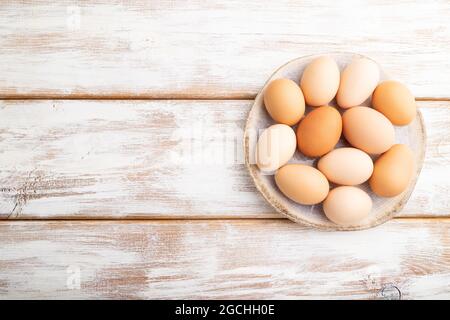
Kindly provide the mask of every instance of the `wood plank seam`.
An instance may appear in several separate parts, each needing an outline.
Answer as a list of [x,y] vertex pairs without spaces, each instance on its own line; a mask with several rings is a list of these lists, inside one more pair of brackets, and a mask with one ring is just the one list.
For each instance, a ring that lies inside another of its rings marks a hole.
[[[0,223],[16,222],[50,222],[54,221],[75,222],[88,222],[92,221],[103,222],[116,222],[120,221],[129,222],[149,222],[168,221],[166,222],[175,221],[213,221],[262,221],[266,220],[271,221],[286,221],[290,220],[282,215],[265,217],[264,218],[246,217],[207,217],[203,216],[185,217],[180,216],[170,217],[131,217],[127,216],[114,218],[105,216],[106,217],[96,217],[88,218],[90,217],[68,218],[61,217],[55,218],[42,218],[36,217],[24,218],[0,219]],[[392,220],[402,220],[414,222],[427,221],[446,221],[450,220],[450,217],[442,216],[422,216],[419,215],[415,216],[396,216],[392,218]],[[299,224],[301,226],[307,228],[305,225]]]
[[[198,95],[200,96],[190,95],[186,96],[178,95],[161,96],[155,95],[140,95],[136,96],[118,95],[107,95],[103,96],[99,95],[83,95],[77,96],[69,95],[35,95],[24,94],[20,95],[16,95],[0,96],[0,100],[11,101],[30,101],[49,100],[60,101],[69,100],[90,101],[88,100],[97,101],[171,101],[169,100],[178,101],[251,101],[256,98],[256,94],[246,95],[240,95],[206,96]],[[415,100],[421,102],[431,101],[438,102],[446,102],[450,101],[450,98],[415,97]]]

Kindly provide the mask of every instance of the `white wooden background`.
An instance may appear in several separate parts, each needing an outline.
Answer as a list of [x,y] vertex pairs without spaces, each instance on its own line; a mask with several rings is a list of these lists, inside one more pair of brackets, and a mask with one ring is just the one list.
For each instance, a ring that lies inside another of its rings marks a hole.
[[[0,1],[0,219],[0,299],[15,298],[368,298],[379,299],[450,298],[450,1],[438,1],[162,1],[16,1]],[[244,167],[240,142],[244,123],[254,97],[272,71],[289,60],[304,55],[348,50],[371,56],[412,89],[425,120],[428,135],[426,159],[418,184],[406,208],[393,220],[372,230],[353,232],[321,232],[295,224],[276,214],[256,191]],[[200,128],[212,134],[206,136],[195,133]],[[199,152],[197,146],[208,146]]]

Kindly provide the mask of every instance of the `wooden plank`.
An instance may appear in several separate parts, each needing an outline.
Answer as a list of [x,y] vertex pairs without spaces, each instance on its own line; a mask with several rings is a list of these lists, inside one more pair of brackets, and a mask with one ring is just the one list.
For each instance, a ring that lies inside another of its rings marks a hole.
[[110,221],[56,222],[0,222],[0,298],[186,298],[235,298],[284,299],[311,298],[402,299],[423,298],[450,299],[450,223],[449,219],[433,220],[399,219],[373,229],[357,232],[320,232],[283,220],[182,221],[114,222]]
[[128,97],[177,98],[222,97],[244,98],[253,97],[274,70],[289,60],[303,55],[341,51],[354,51],[371,56],[382,64],[388,72],[409,85],[417,97],[450,98],[450,61],[448,54],[450,50],[450,1],[423,2],[411,0],[398,2],[386,0],[380,1],[278,1],[275,8],[272,1],[207,1],[145,1],[99,0],[87,2],[80,0],[51,1],[20,1],[7,0],[0,3],[0,97],[68,97],[75,98],[98,97]]
[[[244,124],[252,101],[70,101],[0,101],[0,212],[2,218],[182,218],[279,217],[257,192],[244,165],[242,139]],[[425,163],[415,191],[401,216],[449,216],[450,173],[449,169],[450,149],[450,102],[419,102],[427,127],[428,143]]]

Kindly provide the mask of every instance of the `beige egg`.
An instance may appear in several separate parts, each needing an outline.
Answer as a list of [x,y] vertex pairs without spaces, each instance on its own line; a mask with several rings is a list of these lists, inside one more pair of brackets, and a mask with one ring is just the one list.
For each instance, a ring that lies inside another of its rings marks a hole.
[[292,80],[284,78],[282,78],[271,81],[265,90],[264,95],[264,104],[269,114],[275,122],[291,126],[299,122],[305,111],[305,102],[303,94],[299,86]]
[[313,205],[322,202],[326,197],[329,191],[329,183],[325,176],[318,170],[310,166],[299,164],[287,164],[278,170],[275,175],[275,181],[278,187],[283,194],[290,199],[298,203],[306,205]]
[[379,154],[385,152],[394,144],[395,138],[395,132],[392,123],[381,113],[369,107],[353,107],[345,112],[342,117],[343,129],[343,134],[347,141],[353,146],[370,154]]
[[336,97],[338,105],[343,108],[348,108],[360,105],[367,99],[368,99],[379,82],[380,74],[378,65],[373,61],[366,58],[359,58],[354,60],[345,68],[341,74],[340,85]]
[[375,109],[382,113],[395,125],[401,126],[406,125],[412,122],[416,115],[416,107],[415,98],[405,85],[397,81],[388,80],[381,83],[376,87],[372,97],[372,104]]
[[339,87],[340,77],[340,72],[335,60],[327,56],[322,56],[315,59],[305,68],[300,81],[300,86],[307,104],[314,107],[326,105],[334,98]]
[[256,162],[261,171],[271,172],[276,170],[291,159],[296,149],[296,135],[292,128],[283,124],[276,124],[265,129],[259,137],[256,149]]
[[342,186],[331,190],[328,195],[323,204],[323,208],[326,216],[333,222],[339,225],[346,226],[357,224],[368,216],[372,207],[372,201],[369,195],[359,188],[352,186]]
[[327,178],[330,181],[337,184],[351,186],[360,184],[368,180],[372,174],[373,170],[373,162],[370,156],[361,150],[354,148],[340,148],[331,151],[320,159],[318,163],[318,168]]
[[415,165],[413,153],[408,146],[401,144],[396,144],[386,152],[383,154],[375,161],[373,174],[369,181],[370,186],[373,192],[378,195],[384,197],[393,197],[403,192],[408,186],[413,176]]

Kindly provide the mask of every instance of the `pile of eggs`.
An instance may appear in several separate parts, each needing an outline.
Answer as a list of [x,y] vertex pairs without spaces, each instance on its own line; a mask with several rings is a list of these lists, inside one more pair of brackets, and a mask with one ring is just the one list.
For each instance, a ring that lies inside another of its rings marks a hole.
[[[275,123],[263,131],[259,137],[256,149],[256,164],[263,173],[275,175],[275,182],[281,193],[294,202],[304,205],[315,205],[323,202],[323,210],[328,219],[341,226],[354,225],[367,217],[372,209],[372,200],[368,193],[357,186],[368,181],[373,193],[381,197],[394,197],[406,190],[413,176],[415,164],[413,154],[408,146],[401,144],[395,144],[395,133],[394,126],[405,126],[412,122],[416,115],[415,98],[402,83],[390,80],[380,82],[380,70],[376,63],[366,58],[357,58],[352,61],[340,72],[337,64],[331,57],[322,56],[313,60],[305,69],[298,84],[288,78],[280,78],[270,82],[264,92],[264,104],[268,113]],[[297,149],[304,156],[317,159],[317,168],[306,164],[288,163]],[[335,149],[342,136],[349,146]],[[371,97],[371,107],[361,105]],[[305,105],[312,107],[312,111],[305,115]],[[339,107],[334,107],[329,105],[334,98]],[[330,182],[333,187],[330,191]]]

